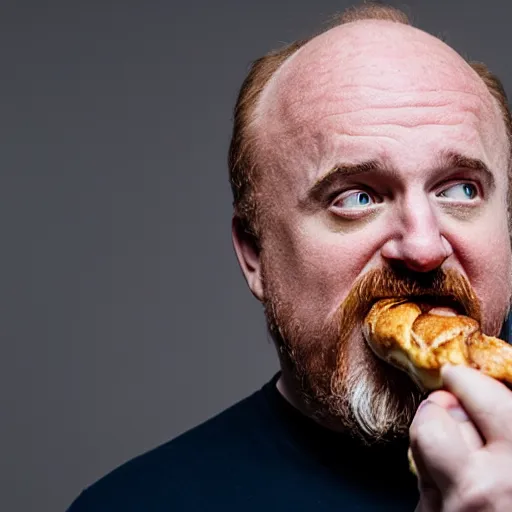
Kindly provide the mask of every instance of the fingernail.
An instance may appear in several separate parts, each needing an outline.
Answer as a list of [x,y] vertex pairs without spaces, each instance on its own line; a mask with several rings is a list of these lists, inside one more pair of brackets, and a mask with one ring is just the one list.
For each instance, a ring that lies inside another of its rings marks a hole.
[[463,408],[458,406],[454,406],[456,407],[452,407],[447,410],[448,412],[456,421],[461,422],[469,421],[470,419],[469,417]]
[[451,375],[453,370],[455,367],[455,365],[452,365],[448,363],[446,364],[444,364],[441,368],[441,376],[443,379],[447,376],[449,376]]
[[422,410],[426,408],[427,405],[431,405],[433,402],[427,399],[423,401],[422,401],[419,406],[416,412],[417,413],[418,413]]

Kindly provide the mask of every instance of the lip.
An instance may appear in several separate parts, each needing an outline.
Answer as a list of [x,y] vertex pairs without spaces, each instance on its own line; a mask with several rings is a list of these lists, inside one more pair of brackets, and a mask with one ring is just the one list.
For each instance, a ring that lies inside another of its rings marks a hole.
[[466,310],[460,302],[449,296],[441,296],[437,297],[433,296],[429,296],[425,297],[418,297],[413,299],[419,306],[423,312],[427,312],[434,308],[446,308],[454,310],[456,314],[461,315],[467,315]]
[[451,309],[458,315],[462,315],[469,316],[463,305],[452,296],[416,295],[412,295],[410,296],[388,296],[378,297],[371,301],[366,314],[368,314],[372,307],[379,301],[387,299],[393,299],[402,300],[405,302],[412,302],[418,305],[424,314],[434,308],[446,308]]

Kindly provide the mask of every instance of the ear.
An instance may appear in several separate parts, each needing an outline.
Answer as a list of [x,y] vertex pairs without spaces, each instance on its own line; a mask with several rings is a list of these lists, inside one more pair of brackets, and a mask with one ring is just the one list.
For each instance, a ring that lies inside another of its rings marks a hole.
[[261,273],[260,251],[255,236],[250,233],[245,228],[242,221],[235,215],[232,221],[232,239],[237,258],[248,285],[253,294],[258,300],[262,301],[264,296]]

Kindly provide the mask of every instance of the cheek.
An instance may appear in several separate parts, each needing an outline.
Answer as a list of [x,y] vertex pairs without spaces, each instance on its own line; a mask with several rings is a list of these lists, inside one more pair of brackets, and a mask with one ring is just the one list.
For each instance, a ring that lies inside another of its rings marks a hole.
[[375,251],[375,237],[353,233],[334,233],[327,230],[317,221],[304,222],[298,229],[288,229],[283,226],[278,237],[274,237],[266,258],[271,275],[279,284],[279,293],[282,299],[293,302],[293,306],[296,313],[310,318],[314,316],[322,321],[335,312],[348,293],[354,282],[360,275]]
[[[500,324],[509,305],[511,292],[512,262],[509,233],[505,222],[499,223],[495,221],[479,229],[474,226],[461,236],[454,244],[455,254],[481,302],[484,324],[484,330],[488,334],[498,334],[489,332],[490,326]],[[491,230],[488,226],[494,226]]]

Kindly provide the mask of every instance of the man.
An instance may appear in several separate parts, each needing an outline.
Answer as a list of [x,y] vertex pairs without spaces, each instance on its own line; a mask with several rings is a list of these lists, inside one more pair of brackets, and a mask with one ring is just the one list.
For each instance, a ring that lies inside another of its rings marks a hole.
[[[427,400],[407,375],[374,357],[361,335],[362,322],[372,303],[379,297],[419,295],[432,306],[432,314],[453,314],[446,301],[450,291],[462,311],[478,317],[485,333],[497,336],[508,312],[511,294],[512,262],[508,220],[511,121],[501,84],[481,65],[470,65],[443,42],[411,26],[399,10],[371,5],[346,12],[338,25],[308,41],[289,46],[256,62],[243,86],[237,105],[229,167],[235,200],[233,239],[237,257],[252,293],[263,303],[269,327],[278,349],[282,371],[260,391],[192,431],[122,466],[84,492],[73,504],[70,511],[138,510],[393,510],[443,511],[512,510],[512,393],[502,384],[471,369],[449,367],[442,369],[446,390],[432,393]],[[406,454],[409,434],[419,480],[409,471]]]

